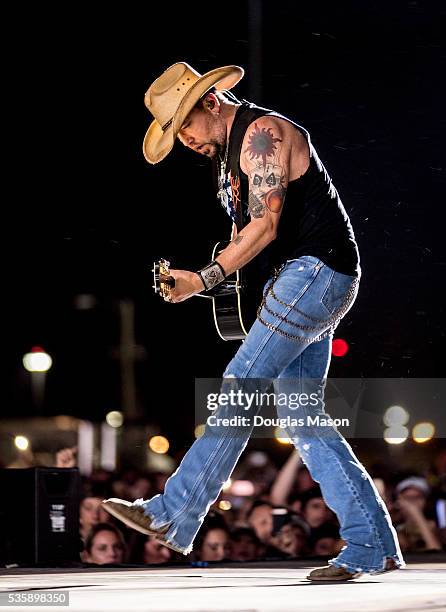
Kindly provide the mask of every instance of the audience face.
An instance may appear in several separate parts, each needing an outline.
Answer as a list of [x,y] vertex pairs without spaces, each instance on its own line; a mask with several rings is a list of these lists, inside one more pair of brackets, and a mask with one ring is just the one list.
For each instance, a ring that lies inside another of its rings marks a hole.
[[80,504],[80,524],[84,532],[89,530],[92,526],[102,522],[109,522],[110,516],[103,508],[101,505],[102,499],[98,497],[85,497]]
[[337,539],[330,537],[323,537],[318,539],[315,543],[313,550],[313,555],[328,556],[335,555],[337,552]]
[[273,527],[272,510],[270,506],[266,505],[259,505],[251,513],[249,517],[249,524],[254,530],[258,538],[263,542],[268,541],[271,535]]
[[229,537],[226,531],[222,529],[210,529],[207,533],[203,541],[200,552],[200,559],[203,561],[219,561],[224,559],[227,557],[229,550]]
[[256,542],[248,534],[244,534],[238,537],[237,541],[231,541],[231,552],[230,556],[231,560],[238,561],[247,561],[252,560],[256,558],[258,553],[257,546]]
[[148,498],[151,490],[151,484],[148,478],[144,477],[139,477],[133,484],[128,486],[128,497],[134,500],[141,498],[145,499]]
[[290,524],[285,524],[275,536],[271,537],[270,541],[275,547],[291,556],[296,556],[300,554],[304,548],[306,543],[306,537],[301,528],[298,526]]
[[307,522],[312,528],[316,528],[320,526],[325,522],[330,519],[330,512],[324,501],[322,497],[316,497],[309,500],[305,506],[303,513],[304,517]]
[[144,545],[144,563],[151,564],[156,564],[167,563],[170,559],[172,555],[171,550],[162,544],[154,537],[149,536],[146,541]]
[[114,532],[106,530],[98,531],[93,540],[90,552],[86,554],[85,558],[87,562],[101,565],[104,564],[118,564],[123,562],[124,554],[124,548],[121,539]]
[[292,510],[298,514],[301,514],[302,508],[302,501],[299,499],[297,499],[293,501],[289,506]]
[[413,504],[417,506],[419,510],[423,512],[425,508],[426,502],[426,497],[424,493],[419,489],[415,487],[407,487],[400,492],[398,497]]

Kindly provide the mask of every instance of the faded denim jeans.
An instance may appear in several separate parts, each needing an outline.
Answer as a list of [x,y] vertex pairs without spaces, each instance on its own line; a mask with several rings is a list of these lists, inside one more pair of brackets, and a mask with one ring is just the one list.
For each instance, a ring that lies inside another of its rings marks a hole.
[[[323,392],[330,363],[333,332],[338,322],[352,306],[357,294],[360,279],[336,272],[314,256],[302,256],[283,265],[273,283],[267,283],[261,308],[257,319],[223,374],[223,387],[235,379],[249,386],[250,379],[272,380],[276,390],[286,392],[305,391],[316,384],[322,399],[317,407],[299,407],[300,414],[324,414]],[[383,570],[387,558],[393,558],[399,567],[405,566],[386,506],[370,477],[347,442],[334,426],[307,426],[286,430],[314,479],[319,484],[326,503],[337,515],[340,525],[340,534],[346,545],[330,563],[353,572],[378,573]],[[240,427],[236,432],[230,427],[214,428],[211,434],[207,425],[204,435],[194,442],[177,469],[166,482],[164,493],[147,500],[137,500],[155,529],[167,527],[165,538],[173,548],[185,554],[191,552],[194,539],[211,505],[215,501],[246,446],[253,427]],[[278,417],[290,414],[288,407],[278,409]],[[227,415],[236,414],[221,406],[219,412]]]

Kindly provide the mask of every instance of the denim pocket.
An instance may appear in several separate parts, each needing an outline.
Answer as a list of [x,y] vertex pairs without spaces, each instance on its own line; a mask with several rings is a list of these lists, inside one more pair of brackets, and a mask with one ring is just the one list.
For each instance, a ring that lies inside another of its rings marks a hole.
[[298,258],[299,259],[288,260],[288,262],[296,262],[302,264],[306,266],[314,267],[317,265],[322,263],[320,259],[314,256],[307,255],[303,255]]
[[319,259],[310,256],[306,256],[295,260],[290,260],[286,262],[280,270],[279,274],[272,284],[270,294],[275,301],[283,305],[291,306],[300,298],[317,275],[319,270],[323,264]]
[[347,299],[352,299],[349,295],[354,287],[353,284],[356,287],[358,280],[354,277],[333,271],[331,277],[321,298],[321,303],[330,317],[345,303]]

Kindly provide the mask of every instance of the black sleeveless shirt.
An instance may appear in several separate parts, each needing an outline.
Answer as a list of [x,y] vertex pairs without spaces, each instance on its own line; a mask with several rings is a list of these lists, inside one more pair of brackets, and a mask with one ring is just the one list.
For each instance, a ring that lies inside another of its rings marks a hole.
[[[255,258],[264,270],[268,272],[288,260],[297,258],[304,255],[311,255],[320,259],[335,271],[357,277],[360,269],[358,248],[350,221],[338,193],[318,155],[311,141],[310,135],[306,129],[284,116],[269,109],[262,108],[243,100],[236,113],[230,134],[228,156],[224,179],[224,190],[219,192],[220,202],[240,231],[250,220],[248,205],[249,184],[247,175],[241,170],[240,163],[241,146],[248,126],[259,117],[267,115],[284,119],[296,127],[305,137],[309,146],[310,158],[309,167],[303,175],[293,181],[289,181],[275,239]],[[217,184],[218,164],[214,159],[214,176]]]

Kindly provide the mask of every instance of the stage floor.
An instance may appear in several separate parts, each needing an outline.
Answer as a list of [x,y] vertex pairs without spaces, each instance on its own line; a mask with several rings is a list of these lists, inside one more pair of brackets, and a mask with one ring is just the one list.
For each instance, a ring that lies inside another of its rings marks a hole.
[[[446,610],[446,563],[409,563],[406,569],[374,577],[364,576],[353,582],[330,584],[315,584],[305,579],[309,569],[322,564],[302,562],[266,564],[244,564],[201,568],[184,566],[157,568],[101,568],[58,570],[31,568],[33,569],[0,570],[0,592],[25,592],[29,590],[45,591],[49,589],[70,590],[70,607],[39,606],[39,610],[100,611],[119,610],[125,612],[134,610],[179,612],[183,611],[200,612],[308,611],[353,612]],[[14,606],[14,610],[30,610],[30,607]]]

